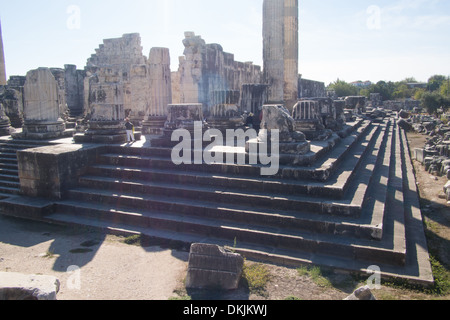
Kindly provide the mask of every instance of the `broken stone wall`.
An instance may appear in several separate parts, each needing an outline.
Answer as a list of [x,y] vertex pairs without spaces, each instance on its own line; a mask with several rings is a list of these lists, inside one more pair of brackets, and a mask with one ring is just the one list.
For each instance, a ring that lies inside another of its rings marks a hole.
[[66,100],[67,106],[69,110],[71,116],[77,117],[83,115],[84,93],[84,79],[86,75],[84,70],[77,70],[77,67],[74,65],[64,65],[65,73],[65,82]]
[[322,82],[312,80],[304,79],[300,76],[298,81],[299,91],[299,98],[308,98],[323,97],[327,97],[327,93],[326,91],[325,84]]
[[[95,53],[89,58],[85,69],[88,77],[94,76],[100,68],[109,70],[108,74],[115,74],[116,78],[115,82],[123,87],[119,89],[123,94],[123,108],[130,117],[137,121],[141,121],[144,117],[149,98],[149,84],[148,70],[146,69],[147,59],[142,53],[141,38],[137,32],[132,34],[125,34],[121,38],[109,39],[104,40]],[[93,92],[89,86],[92,81],[85,81],[85,110],[91,110],[91,100],[87,97],[92,96]],[[102,84],[103,76],[99,76],[97,86]],[[111,78],[108,82],[110,87],[111,82]]]
[[196,36],[194,32],[186,32],[183,42],[185,48],[184,57],[180,57],[180,63],[178,71],[173,74],[173,81],[172,85],[173,93],[173,102],[182,103],[199,103],[203,104],[205,116],[209,115],[214,104],[212,92],[223,91],[240,91],[243,83],[261,83],[262,79],[261,67],[254,65],[250,62],[238,62],[234,60],[234,55],[223,51],[223,47],[218,44],[207,44],[200,36]]

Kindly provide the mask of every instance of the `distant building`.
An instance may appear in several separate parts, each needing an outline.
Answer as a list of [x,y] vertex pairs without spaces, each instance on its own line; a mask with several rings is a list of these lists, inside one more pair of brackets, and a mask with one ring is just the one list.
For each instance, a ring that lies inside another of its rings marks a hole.
[[372,82],[370,81],[357,81],[350,83],[352,85],[359,88],[366,88],[372,85]]
[[409,89],[422,88],[426,89],[428,85],[427,83],[407,83],[407,85]]

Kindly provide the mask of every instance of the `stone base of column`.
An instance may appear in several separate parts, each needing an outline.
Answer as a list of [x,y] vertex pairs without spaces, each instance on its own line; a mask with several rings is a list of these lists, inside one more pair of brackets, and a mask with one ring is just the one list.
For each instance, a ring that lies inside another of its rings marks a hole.
[[118,121],[90,121],[88,125],[88,129],[82,134],[77,134],[73,137],[76,143],[91,143],[114,144],[127,143],[127,135],[122,122]]
[[228,128],[234,130],[239,128],[243,128],[245,124],[244,125],[243,118],[241,117],[230,118],[224,117],[218,117],[214,118],[208,118],[208,125],[212,128],[220,130],[221,132],[225,132]]
[[12,137],[16,139],[44,140],[60,138],[73,136],[74,130],[66,130],[65,124],[63,120],[55,121],[25,120],[22,132],[12,134]]
[[14,133],[15,129],[12,127],[11,126],[11,122],[7,119],[0,119],[0,136],[8,136]]
[[165,123],[167,121],[167,117],[165,116],[149,116],[147,119],[142,122],[142,134],[145,135],[162,135]]

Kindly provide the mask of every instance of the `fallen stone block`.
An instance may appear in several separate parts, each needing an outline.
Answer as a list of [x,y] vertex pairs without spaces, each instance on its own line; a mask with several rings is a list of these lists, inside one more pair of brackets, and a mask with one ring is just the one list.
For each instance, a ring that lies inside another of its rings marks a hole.
[[242,256],[228,251],[216,245],[200,244],[193,244],[190,251],[188,271],[186,282],[186,288],[191,289],[213,289],[233,290],[237,289],[242,275],[244,260]]
[[0,300],[55,300],[60,288],[60,282],[56,277],[39,275],[27,275],[18,273],[6,272],[0,272]]
[[359,300],[363,301],[364,300],[368,301],[371,300],[376,300],[376,299],[373,295],[369,286],[365,286],[358,289],[351,295],[344,299],[345,300],[355,301]]

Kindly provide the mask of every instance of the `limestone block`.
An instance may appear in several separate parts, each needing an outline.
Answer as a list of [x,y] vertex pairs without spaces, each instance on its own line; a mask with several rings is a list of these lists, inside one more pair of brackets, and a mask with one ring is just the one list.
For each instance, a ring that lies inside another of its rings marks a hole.
[[62,144],[52,146],[40,147],[19,151],[17,155],[21,190],[22,194],[32,197],[39,197],[57,199],[61,199],[66,191],[77,184],[79,177],[86,173],[88,167],[94,163],[101,147],[73,144]]
[[302,142],[306,141],[305,135],[299,131],[295,131],[295,121],[292,117],[287,109],[280,105],[265,105],[262,109],[263,114],[262,119],[261,125],[261,129],[265,129],[269,132],[274,129],[279,130],[280,138],[280,142]]
[[193,128],[195,122],[199,121],[203,122],[203,113],[202,104],[173,104],[168,106],[168,116],[165,128],[170,130],[174,130],[182,128],[189,129]]
[[18,273],[4,272],[0,272],[0,300],[57,300],[57,294],[60,288],[60,283],[57,277],[37,275],[27,275]]
[[226,290],[232,290],[237,289],[241,278],[244,264],[244,260],[241,255],[228,252],[219,246],[206,244],[193,244],[190,251],[188,271],[186,282],[186,288],[197,289],[220,288]]

